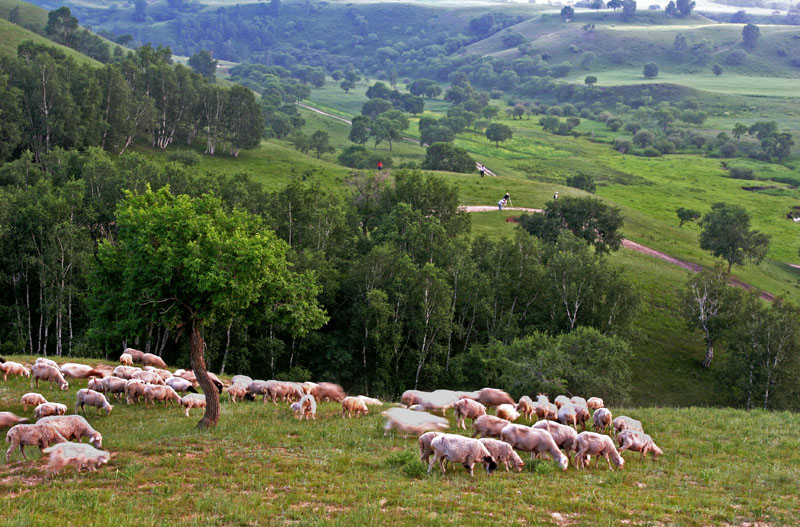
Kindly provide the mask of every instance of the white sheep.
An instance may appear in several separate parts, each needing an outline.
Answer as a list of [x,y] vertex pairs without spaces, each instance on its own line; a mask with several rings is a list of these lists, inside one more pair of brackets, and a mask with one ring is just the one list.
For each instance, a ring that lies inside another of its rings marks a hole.
[[500,439],[515,448],[527,452],[531,452],[532,457],[534,453],[538,455],[547,453],[558,463],[562,470],[566,470],[570,460],[559,449],[555,442],[553,437],[548,431],[540,429],[527,427],[523,425],[509,424],[501,430]]
[[11,428],[6,435],[6,441],[11,444],[6,453],[6,462],[8,463],[14,450],[18,447],[22,455],[23,459],[27,460],[24,450],[24,447],[28,445],[35,445],[39,447],[40,451],[47,447],[52,443],[58,443],[67,441],[55,428],[47,424],[20,424]]
[[434,438],[431,442],[431,446],[434,456],[429,463],[428,472],[432,470],[434,464],[439,463],[441,471],[445,473],[445,461],[462,464],[467,470],[471,477],[475,463],[482,463],[489,475],[497,468],[497,463],[484,445],[478,440],[454,434],[444,434]]
[[434,438],[443,434],[443,432],[431,431],[430,432],[426,432],[419,436],[418,443],[420,454],[420,460],[427,465],[430,457],[433,453],[431,443]]
[[383,402],[378,399],[374,398],[366,397],[368,396],[358,395],[360,396],[356,396],[363,401],[367,406],[383,406]]
[[[173,376],[165,381],[167,386],[171,387],[174,390],[179,393],[197,393],[197,392],[191,382],[187,380],[180,377]],[[240,386],[235,384],[232,386]]]
[[554,403],[558,409],[565,405],[571,404],[571,400],[567,397],[563,395],[558,395],[555,400]]
[[610,430],[612,425],[612,415],[611,411],[606,408],[598,408],[593,415],[593,422],[595,431],[599,433],[603,433]]
[[237,399],[242,400],[246,397],[247,393],[246,387],[243,387],[240,385],[233,384],[226,389],[231,403],[236,403]]
[[142,369],[137,367],[131,366],[125,366],[121,365],[114,368],[113,373],[114,376],[127,380],[132,379],[135,373],[143,371]]
[[602,408],[604,407],[604,403],[603,399],[596,397],[591,397],[587,402],[587,406],[591,409],[597,409]]
[[647,453],[651,451],[653,459],[657,459],[663,452],[654,442],[651,436],[642,432],[634,430],[623,430],[617,437],[617,441],[620,446],[620,454],[625,450],[640,452],[643,460]]
[[86,419],[79,415],[67,415],[63,416],[56,416],[46,417],[38,420],[36,424],[48,424],[57,430],[62,436],[71,441],[76,440],[80,441],[83,438],[88,438],[90,444],[97,448],[102,448],[102,435],[90,425]]
[[500,437],[501,430],[511,422],[488,414],[479,417],[473,421],[473,426],[474,432],[471,437]]
[[464,398],[454,402],[454,409],[456,420],[456,426],[466,430],[465,422],[467,418],[474,420],[486,414],[486,407],[482,404],[474,400],[468,398]]
[[32,371],[32,376],[31,383],[33,388],[34,381],[37,389],[39,385],[39,380],[44,380],[49,382],[52,389],[52,383],[58,384],[61,390],[64,391],[68,390],[69,385],[59,369],[44,363],[33,364]]
[[104,394],[87,388],[79,390],[76,395],[75,414],[79,413],[79,410],[83,411],[85,405],[93,406],[97,408],[97,413],[100,414],[101,410],[106,412],[106,415],[109,415],[113,409],[113,406],[109,403]]
[[10,412],[0,412],[0,428],[8,428],[20,423],[24,423],[28,421],[28,418],[21,418]]
[[515,421],[521,414],[515,409],[515,405],[509,404],[504,404],[497,405],[496,410],[496,416],[502,419],[509,420],[507,421],[511,422]]
[[158,385],[166,385],[165,381],[161,377],[157,372],[151,371],[140,371],[133,374],[132,379],[133,380],[137,379],[149,384]]
[[516,410],[526,417],[526,419],[531,420],[535,412],[535,405],[529,396],[525,395],[521,397],[516,406]]
[[35,360],[34,364],[44,364],[55,368],[61,371],[60,366],[60,365],[51,359],[46,358],[42,357],[40,357]]
[[510,470],[509,463],[518,472],[522,471],[524,467],[524,462],[509,444],[505,442],[490,438],[481,438],[479,441],[485,446],[495,460],[497,464],[503,463],[507,472]]
[[94,472],[98,467],[107,463],[110,459],[110,454],[105,451],[99,450],[88,444],[66,442],[51,446],[43,450],[44,453],[49,455],[47,470],[52,473],[57,473],[63,468],[68,465],[74,466],[78,471],[85,469]]
[[68,377],[78,379],[86,379],[90,377],[104,377],[103,371],[89,365],[74,363],[66,363],[61,364],[60,368],[65,378]]
[[58,403],[42,403],[37,406],[34,410],[34,418],[38,420],[38,419],[49,416],[54,416],[65,415],[67,411],[66,405]]
[[561,405],[558,411],[558,415],[557,419],[559,423],[566,425],[572,425],[577,429],[578,418],[577,413],[577,408],[570,403]]
[[553,438],[557,446],[565,452],[569,456],[571,451],[575,451],[575,440],[577,437],[577,431],[572,427],[548,420],[543,420],[534,424],[533,428],[545,430],[549,432]]
[[137,403],[140,396],[143,396],[145,388],[148,386],[146,383],[141,380],[137,379],[131,379],[126,382],[125,391],[127,404],[129,405]]
[[21,403],[23,406],[24,411],[28,411],[28,407],[35,407],[41,404],[45,404],[48,402],[41,394],[33,392],[24,394],[21,398]]
[[18,375],[24,377],[29,377],[31,373],[25,366],[19,363],[11,361],[6,361],[0,364],[0,370],[3,374],[3,380],[7,381],[9,375]]
[[171,406],[173,402],[180,404],[181,398],[174,389],[168,386],[156,385],[150,385],[145,388],[143,393],[147,407],[151,403],[155,404],[156,401],[162,401],[166,408],[168,401]]
[[151,366],[144,366],[144,371],[150,371],[154,372],[159,375],[161,379],[165,381],[173,377],[173,374],[168,370],[155,367]]
[[424,412],[416,412],[408,409],[398,408],[391,408],[381,413],[386,417],[386,422],[384,426],[384,437],[392,430],[396,430],[405,435],[420,435],[425,432],[436,430],[446,430],[449,426],[447,419]]
[[133,364],[133,360],[132,356],[128,353],[124,353],[120,355],[119,361],[121,365],[130,366],[134,365]]
[[644,432],[641,421],[636,420],[631,418],[627,416],[619,416],[613,420],[612,424],[616,435],[625,430],[635,430],[639,431]]
[[113,394],[116,400],[119,400],[121,394],[125,394],[125,388],[129,380],[114,376],[109,376],[102,379],[102,389],[96,389],[89,386],[89,388],[108,394]]
[[185,413],[186,417],[189,417],[189,409],[195,408],[206,409],[206,402],[205,395],[201,394],[196,394],[190,393],[181,398],[180,401],[181,406],[185,408]]
[[307,420],[312,419],[316,419],[316,411],[317,407],[315,397],[310,394],[306,394],[298,401],[291,404],[291,408],[295,415],[301,419],[305,418]]
[[595,467],[600,456],[603,456],[607,461],[609,470],[614,470],[611,466],[611,460],[620,469],[624,468],[624,460],[616,449],[612,440],[609,436],[604,435],[591,432],[581,432],[576,439],[576,447],[577,453],[575,459],[575,466],[580,469],[588,466],[588,456],[593,455],[598,456],[595,462]]

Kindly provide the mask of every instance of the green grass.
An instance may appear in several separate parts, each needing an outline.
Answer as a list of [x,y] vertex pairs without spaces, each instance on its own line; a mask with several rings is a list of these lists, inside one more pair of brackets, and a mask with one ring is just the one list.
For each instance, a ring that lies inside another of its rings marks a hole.
[[25,41],[31,41],[35,43],[51,46],[58,49],[79,63],[100,66],[99,62],[84,55],[77,51],[55,43],[48,39],[20,26],[11,23],[4,19],[0,18],[0,50],[0,54],[10,56],[16,56],[18,45]]
[[[35,449],[30,449],[34,462],[21,462],[18,453],[3,467],[0,488],[3,526],[60,526],[74,523],[77,514],[84,526],[239,525],[485,525],[499,522],[549,526],[586,526],[632,524],[663,525],[744,525],[745,521],[762,525],[794,524],[800,504],[795,484],[800,476],[800,455],[796,447],[800,418],[795,414],[702,409],[612,408],[614,415],[626,414],[640,420],[666,454],[656,462],[628,453],[624,471],[609,472],[602,461],[598,469],[558,471],[550,460],[527,463],[523,473],[497,472],[490,477],[477,466],[472,478],[457,464],[446,473],[425,474],[414,438],[383,437],[381,416],[373,406],[368,416],[344,421],[335,403],[322,403],[316,422],[295,422],[287,406],[246,402],[234,405],[224,402],[219,427],[207,433],[193,429],[199,413],[187,420],[177,408],[116,405],[110,417],[97,417],[90,409],[87,419],[104,435],[104,447],[113,453],[112,461],[97,473],[77,474],[70,469],[50,480]],[[19,397],[30,389],[27,380],[16,378],[0,385],[1,406],[22,416]],[[39,390],[49,399],[72,406],[79,381],[67,392]]]
[[18,13],[20,17],[19,24],[24,27],[37,27],[39,31],[43,31],[47,23],[48,17],[48,11],[42,8],[20,0],[0,0],[0,18],[8,20],[9,12],[15,8],[18,8]]

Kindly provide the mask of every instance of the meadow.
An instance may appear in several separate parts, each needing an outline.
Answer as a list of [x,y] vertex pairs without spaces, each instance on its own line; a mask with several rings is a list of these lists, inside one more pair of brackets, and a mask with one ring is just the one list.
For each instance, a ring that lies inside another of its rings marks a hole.
[[[624,414],[639,419],[665,453],[658,461],[641,460],[638,454],[627,453],[624,471],[609,471],[602,460],[598,467],[579,472],[572,466],[562,473],[550,459],[527,462],[522,474],[499,471],[490,476],[477,467],[472,479],[460,465],[428,475],[419,459],[416,438],[384,437],[380,410],[373,407],[367,417],[342,420],[338,403],[321,403],[316,422],[294,421],[287,405],[256,402],[223,403],[219,426],[205,433],[193,429],[200,412],[185,419],[180,409],[116,403],[110,417],[99,417],[90,409],[86,419],[104,435],[104,448],[113,454],[112,461],[95,474],[68,471],[49,479],[35,449],[28,449],[32,461],[22,462],[18,452],[0,471],[0,503],[4,526],[60,526],[74,522],[78,510],[85,526],[142,526],[176,524],[183,526],[310,525],[484,525],[491,523],[552,526],[653,525],[783,525],[794,523],[800,504],[795,484],[800,476],[800,454],[795,447],[800,424],[797,414],[700,408],[611,408],[614,415]],[[28,380],[16,377],[0,384],[0,407],[23,416],[18,397],[30,390]],[[39,388],[46,399],[73,407],[76,390],[86,382],[74,380],[68,392]]]

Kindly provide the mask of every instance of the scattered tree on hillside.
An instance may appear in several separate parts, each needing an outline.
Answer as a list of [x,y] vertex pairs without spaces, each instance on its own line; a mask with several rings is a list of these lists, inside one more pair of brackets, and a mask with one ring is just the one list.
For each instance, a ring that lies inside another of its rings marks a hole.
[[440,142],[431,144],[427,149],[425,159],[421,167],[426,170],[441,170],[453,172],[466,173],[474,172],[475,168],[475,162],[466,150],[448,143]]
[[357,143],[362,145],[366,143],[370,136],[370,132],[369,128],[370,124],[370,120],[368,117],[361,115],[357,115],[352,120],[351,129],[348,137],[351,142]]
[[748,261],[758,264],[764,259],[769,248],[770,236],[755,230],[750,231],[750,217],[743,207],[719,202],[712,205],[711,211],[705,214],[699,225],[703,228],[700,237],[700,247],[711,252],[714,256],[721,257],[728,262],[728,274],[733,264],[742,265]]
[[634,15],[637,9],[637,5],[635,0],[624,0],[623,11],[624,15],[629,17]]
[[740,123],[736,123],[732,130],[732,134],[736,139],[739,144],[741,136],[748,134],[748,127],[745,125]]
[[205,50],[200,50],[191,56],[188,61],[188,65],[196,72],[211,82],[214,82],[218,61],[214,59],[209,51]]
[[488,139],[495,142],[497,147],[499,147],[499,142],[503,142],[512,138],[513,134],[511,128],[506,125],[497,123],[493,123],[487,127],[485,134]]
[[720,64],[716,63],[712,66],[712,71],[717,77],[722,75],[724,71],[722,66]]
[[596,185],[594,179],[591,175],[585,174],[578,174],[574,176],[567,176],[566,181],[567,186],[580,189],[590,193],[596,193]]
[[680,221],[679,227],[682,227],[685,223],[697,220],[701,217],[701,212],[691,209],[681,207],[676,210],[676,213]]
[[320,130],[318,130],[310,135],[309,142],[310,150],[314,151],[316,157],[319,158],[326,153],[331,153],[335,151],[335,148],[329,144],[330,138],[328,132]]
[[615,12],[618,8],[623,7],[623,0],[609,0],[607,4],[607,7],[613,9]]
[[695,2],[690,0],[676,0],[676,6],[677,10],[681,17],[686,17],[691,14],[691,13],[695,7]]
[[667,17],[671,18],[676,16],[677,14],[677,10],[676,5],[674,0],[670,0],[667,5],[665,9],[665,13]]
[[756,47],[756,43],[760,36],[760,28],[755,25],[750,23],[745,25],[742,31],[742,38],[744,46],[748,48],[752,49]]
[[421,96],[429,98],[435,98],[442,94],[442,89],[435,81],[427,79],[420,79],[415,81],[408,86],[408,89],[410,93],[416,96]]
[[651,62],[644,65],[643,70],[643,74],[645,78],[653,78],[657,77],[659,72],[659,66],[655,63]]
[[340,84],[340,88],[345,91],[346,94],[351,90],[355,88],[355,83],[345,79],[346,80],[342,80]]
[[591,0],[588,6],[592,9],[599,10],[605,7],[605,2],[602,0]]
[[562,18],[565,22],[569,22],[573,19],[574,15],[574,10],[571,6],[567,5],[562,8],[560,13]]
[[593,85],[597,83],[598,80],[596,76],[591,76],[591,75],[585,77],[585,84],[589,86],[589,87],[593,87]]
[[79,26],[77,18],[72,15],[69,7],[63,6],[48,13],[48,21],[44,32],[54,41],[67,47],[74,48],[76,43],[76,37],[79,30]]

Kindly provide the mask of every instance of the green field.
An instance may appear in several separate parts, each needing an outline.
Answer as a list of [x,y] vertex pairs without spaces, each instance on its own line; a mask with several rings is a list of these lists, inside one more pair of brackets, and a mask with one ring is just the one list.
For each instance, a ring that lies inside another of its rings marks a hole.
[[[99,526],[364,525],[486,525],[492,523],[552,526],[643,525],[794,525],[800,502],[795,486],[800,474],[800,454],[796,448],[800,419],[796,414],[738,410],[639,408],[611,409],[615,416],[623,414],[639,419],[665,453],[658,461],[641,460],[638,454],[625,454],[625,470],[609,472],[604,463],[579,473],[573,466],[561,473],[550,460],[528,462],[522,473],[499,471],[489,477],[479,466],[471,479],[461,466],[452,466],[446,474],[425,474],[414,438],[383,437],[381,411],[372,406],[368,417],[342,420],[337,403],[322,403],[316,422],[295,422],[286,404],[224,403],[219,427],[207,433],[193,430],[199,411],[187,420],[179,408],[131,406],[116,401],[110,417],[99,417],[90,409],[88,419],[104,436],[104,448],[112,453],[112,461],[97,473],[76,474],[71,468],[49,479],[34,447],[28,449],[32,461],[22,463],[18,451],[0,473],[0,505],[5,526],[60,526],[73,523],[80,513],[80,525]],[[0,385],[0,406],[23,416],[18,397],[30,390],[28,380],[16,377]],[[86,382],[74,381],[68,392],[40,388],[46,399],[73,407],[76,390]]]

